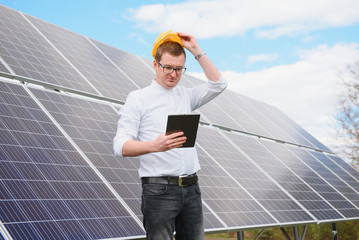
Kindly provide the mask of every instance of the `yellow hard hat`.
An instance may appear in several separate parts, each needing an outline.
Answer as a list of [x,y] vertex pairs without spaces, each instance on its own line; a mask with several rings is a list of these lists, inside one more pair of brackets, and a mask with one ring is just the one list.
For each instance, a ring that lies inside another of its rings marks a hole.
[[176,33],[171,30],[170,30],[166,32],[161,32],[156,39],[154,43],[152,54],[153,58],[155,58],[156,52],[159,46],[165,42],[169,41],[173,41],[179,43],[183,48],[183,44],[180,38],[177,33]]

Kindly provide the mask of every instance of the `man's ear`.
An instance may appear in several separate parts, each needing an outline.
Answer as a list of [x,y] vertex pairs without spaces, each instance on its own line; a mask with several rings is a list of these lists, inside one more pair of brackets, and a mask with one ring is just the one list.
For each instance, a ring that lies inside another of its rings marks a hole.
[[153,60],[154,71],[155,70],[156,71],[158,67],[158,64],[156,60]]

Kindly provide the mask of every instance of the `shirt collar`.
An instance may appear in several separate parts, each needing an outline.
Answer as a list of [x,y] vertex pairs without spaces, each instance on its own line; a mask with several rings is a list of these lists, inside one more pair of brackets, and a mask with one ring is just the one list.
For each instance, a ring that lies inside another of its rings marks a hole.
[[167,89],[163,87],[156,81],[154,80],[156,79],[153,79],[151,85],[151,87],[155,89],[156,90],[167,93],[172,93],[176,90],[174,90],[176,87],[169,89]]

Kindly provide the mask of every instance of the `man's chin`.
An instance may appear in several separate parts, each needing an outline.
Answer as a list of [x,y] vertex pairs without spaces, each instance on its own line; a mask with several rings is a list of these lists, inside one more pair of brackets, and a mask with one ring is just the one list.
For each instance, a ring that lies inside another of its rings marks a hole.
[[180,81],[174,80],[170,80],[172,81],[167,81],[167,85],[170,86],[175,87],[178,83]]

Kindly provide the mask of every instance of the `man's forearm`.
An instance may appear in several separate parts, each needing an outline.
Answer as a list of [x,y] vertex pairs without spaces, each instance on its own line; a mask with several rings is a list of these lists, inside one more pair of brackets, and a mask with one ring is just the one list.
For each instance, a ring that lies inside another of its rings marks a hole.
[[208,56],[204,55],[202,55],[198,60],[198,62],[201,66],[205,74],[208,79],[214,82],[218,82],[221,76],[220,72],[219,71],[212,61],[210,60]]
[[122,156],[126,157],[127,155],[132,157],[150,153],[155,152],[161,152],[166,151],[183,146],[187,139],[183,134],[183,132],[177,132],[168,135],[162,134],[158,136],[155,140],[151,141],[143,141],[129,140],[124,143],[122,149]]
[[125,142],[122,149],[122,156],[127,157],[133,157],[153,152],[153,149],[152,142],[143,142],[134,140],[130,140],[126,142]]

